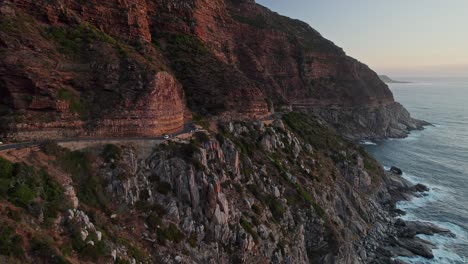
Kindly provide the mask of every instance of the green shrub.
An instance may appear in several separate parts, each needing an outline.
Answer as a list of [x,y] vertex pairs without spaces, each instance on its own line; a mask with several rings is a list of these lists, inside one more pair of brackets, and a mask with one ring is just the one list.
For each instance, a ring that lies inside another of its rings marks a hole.
[[315,210],[318,215],[322,218],[325,216],[325,212],[323,208],[322,208],[317,204],[306,190],[305,190],[300,186],[296,184],[295,185],[297,191],[303,199],[309,203]]
[[322,150],[328,150],[334,152],[339,152],[343,147],[339,142],[347,142],[343,138],[338,135],[329,128],[324,125],[320,124],[317,120],[313,119],[305,114],[294,112],[284,114],[283,119],[288,127],[296,134],[304,139],[308,143],[312,145],[315,149]]
[[40,239],[37,237],[33,237],[33,238],[30,243],[31,243],[31,250],[34,254],[45,257],[48,257],[56,252],[51,248],[50,238],[49,236],[49,241],[43,240],[42,238]]
[[74,28],[69,29],[62,27],[52,27],[48,29],[45,33],[45,37],[52,40],[56,42],[61,46],[60,49],[61,52],[71,55],[80,53],[84,51],[87,45],[95,41],[105,42],[115,46],[121,49],[120,43],[110,36],[103,32],[98,29],[92,25],[87,23],[84,23]]
[[101,154],[101,155],[104,159],[106,162],[110,162],[112,160],[120,160],[122,156],[122,149],[119,147],[115,145],[111,144],[107,144],[104,148]]
[[10,161],[3,159],[5,158],[0,157],[0,179],[7,179],[12,177],[13,169],[13,163],[10,162]]
[[260,207],[255,204],[253,204],[251,208],[253,212],[257,214],[258,215],[260,215],[262,213]]
[[189,237],[187,241],[188,241],[189,245],[194,248],[198,247],[197,246],[198,241],[198,237],[196,232],[192,232]]
[[202,132],[197,132],[195,133],[194,134],[194,138],[195,138],[197,142],[204,143],[208,142],[209,140],[210,142],[210,139],[208,135],[206,133]]
[[47,263],[56,264],[67,264],[71,263],[67,260],[52,246],[54,242],[52,237],[46,236],[40,237],[42,238],[34,237],[31,241],[31,250],[34,255],[38,256],[42,259],[46,259]]
[[18,31],[16,23],[13,21],[7,20],[5,19],[0,21],[0,31],[5,32],[11,33],[10,32],[18,33]]
[[163,223],[161,217],[157,213],[153,212],[151,212],[146,219],[146,223],[147,223],[150,230],[155,231],[162,226]]
[[36,196],[36,194],[34,190],[33,190],[28,186],[24,184],[20,184],[10,189],[9,196],[9,200],[15,204],[24,208],[28,206]]
[[209,130],[210,125],[208,121],[200,115],[194,114],[193,117],[193,122],[198,125],[205,129],[205,130]]
[[148,258],[147,254],[137,247],[130,245],[128,247],[129,254],[138,262],[136,263],[146,263],[148,262]]
[[8,193],[9,188],[10,190],[11,184],[11,179],[8,179],[0,178],[0,197],[7,197]]
[[148,255],[137,246],[133,245],[127,238],[118,236],[114,236],[116,237],[112,237],[113,241],[118,244],[125,246],[127,249],[130,257],[134,257],[138,264],[139,263],[148,263]]
[[9,226],[4,223],[0,223],[0,255],[15,257],[20,257],[24,255],[24,251],[22,247],[22,240],[21,236],[17,235],[13,229],[13,228]]
[[176,243],[180,243],[184,238],[184,234],[178,229],[176,225],[171,223],[168,227],[164,229],[162,228],[158,229],[157,232],[158,241],[163,244],[168,240],[173,242]]
[[8,207],[5,209],[7,217],[15,221],[16,222],[20,222],[22,217],[21,218],[21,213],[17,210],[13,210],[9,207]]
[[243,218],[240,219],[240,224],[244,230],[252,236],[255,242],[258,242],[259,238],[257,233],[253,230],[253,228],[249,222]]
[[281,220],[285,212],[285,209],[281,203],[277,198],[272,195],[270,195],[265,198],[265,201],[269,207],[271,212],[272,212],[273,217],[278,221]]
[[45,140],[47,141],[42,142],[39,146],[41,150],[42,151],[46,154],[54,156],[59,156],[64,150],[63,148],[59,146],[56,142],[48,140]]
[[[105,256],[109,253],[104,240],[97,241],[95,234],[91,233],[89,237],[86,241],[83,241],[80,234],[80,227],[75,227],[70,230],[71,245],[74,250],[78,253],[80,258],[86,260],[90,260],[97,263],[99,259]],[[91,241],[90,240],[94,241],[94,245],[87,244],[87,241]]]
[[77,190],[77,195],[80,201],[90,206],[107,210],[110,203],[109,197],[106,196],[105,186],[103,178],[99,177],[93,170],[91,164],[97,158],[90,154],[77,151],[72,152],[67,152],[58,159],[59,164],[66,172],[70,173],[75,183],[78,184]]
[[115,262],[115,264],[129,264],[131,263],[127,260],[121,259],[122,258],[117,258]]
[[46,218],[55,218],[58,211],[64,209],[63,200],[63,190],[61,186],[50,177],[46,171],[42,170],[38,171],[22,163],[17,163],[12,166],[6,166],[11,178],[0,178],[0,196],[6,198],[11,202],[20,207],[27,208],[33,201],[37,200],[39,205],[43,211]]
[[44,216],[47,218],[55,218],[57,215],[57,213],[65,209],[65,206],[63,202],[64,196],[64,191],[60,184],[52,180],[47,174],[43,174],[43,180],[44,184],[43,191],[43,198],[45,202],[44,207]]
[[57,98],[63,100],[70,100],[74,98],[74,96],[69,90],[62,88],[60,89],[59,89],[57,94]]

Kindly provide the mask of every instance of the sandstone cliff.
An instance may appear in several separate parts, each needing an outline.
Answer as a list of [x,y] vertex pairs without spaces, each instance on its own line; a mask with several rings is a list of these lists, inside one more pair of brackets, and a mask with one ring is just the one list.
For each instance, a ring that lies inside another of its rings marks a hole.
[[261,119],[275,111],[298,110],[319,115],[350,138],[363,138],[400,137],[422,124],[411,118],[403,107],[395,102],[389,89],[367,66],[347,56],[344,52],[305,23],[278,15],[251,1],[229,0],[191,0],[175,1],[163,0],[107,1],[41,0],[9,0],[0,2],[1,21],[0,32],[0,111],[3,136],[16,140],[78,136],[152,136],[177,131],[191,116],[190,112],[220,120]]

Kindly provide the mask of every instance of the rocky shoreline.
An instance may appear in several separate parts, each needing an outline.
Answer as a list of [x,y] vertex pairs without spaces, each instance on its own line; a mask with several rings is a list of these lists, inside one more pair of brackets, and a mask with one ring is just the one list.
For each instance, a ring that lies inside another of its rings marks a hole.
[[422,184],[412,184],[407,180],[402,177],[403,171],[396,167],[392,167],[386,174],[386,186],[391,197],[387,204],[386,209],[391,216],[380,224],[388,228],[380,230],[380,234],[383,238],[380,245],[375,254],[380,255],[382,259],[390,259],[392,263],[407,263],[397,258],[402,257],[412,258],[419,256],[429,259],[433,259],[434,255],[432,251],[438,246],[431,242],[418,237],[418,235],[434,235],[438,234],[446,236],[456,237],[450,230],[442,228],[434,224],[428,222],[403,220],[399,217],[407,213],[402,210],[397,208],[397,203],[401,201],[409,201],[417,197],[426,196],[430,189],[426,186]]

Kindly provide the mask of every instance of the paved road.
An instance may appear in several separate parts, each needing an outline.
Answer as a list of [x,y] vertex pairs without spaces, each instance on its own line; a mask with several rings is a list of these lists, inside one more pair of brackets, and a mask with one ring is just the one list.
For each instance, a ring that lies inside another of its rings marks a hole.
[[[115,138],[109,137],[101,138],[97,137],[83,138],[74,138],[54,139],[50,140],[57,143],[83,142],[98,141],[104,142],[109,141],[137,141],[164,140],[163,136],[158,137],[123,137]],[[0,145],[0,151],[29,147],[37,146],[42,142],[37,141],[33,142],[24,142],[8,144]],[[183,134],[188,133],[194,129],[193,123],[186,123],[183,129],[177,132],[170,134],[171,137],[175,137]]]

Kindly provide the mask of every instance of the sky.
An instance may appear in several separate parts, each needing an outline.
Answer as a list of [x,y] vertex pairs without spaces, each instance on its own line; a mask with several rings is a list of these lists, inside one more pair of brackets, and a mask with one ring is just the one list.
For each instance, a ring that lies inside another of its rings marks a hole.
[[265,6],[283,15],[302,20],[308,23],[325,37],[344,49],[347,54],[358,59],[372,68],[380,74],[385,74],[393,76],[444,77],[468,77],[468,0],[257,0],[256,2]]

